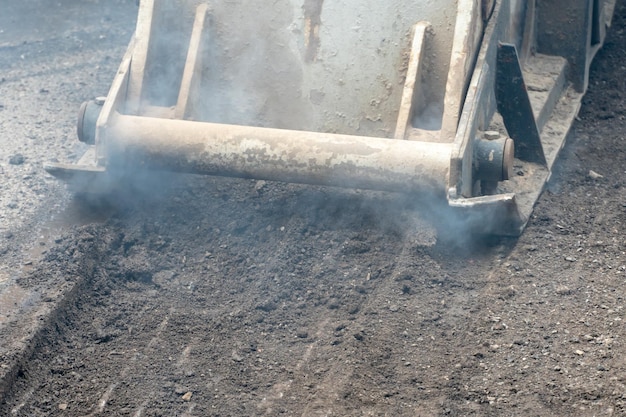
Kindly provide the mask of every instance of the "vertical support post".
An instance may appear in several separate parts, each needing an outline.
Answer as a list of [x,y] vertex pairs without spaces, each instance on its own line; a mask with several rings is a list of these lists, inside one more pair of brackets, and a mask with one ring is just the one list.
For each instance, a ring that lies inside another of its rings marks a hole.
[[398,113],[396,128],[394,136],[395,139],[405,139],[407,130],[411,122],[414,112],[415,101],[417,100],[416,93],[421,92],[422,67],[423,59],[422,59],[426,38],[427,31],[430,27],[429,22],[418,22],[413,28],[413,37],[410,57],[399,110]]
[[132,114],[138,114],[141,106],[146,65],[152,37],[153,20],[155,13],[155,0],[142,0],[140,3],[135,34],[134,50],[130,67],[126,103],[126,111]]
[[191,98],[192,91],[197,82],[202,69],[202,55],[203,35],[205,32],[205,26],[207,19],[208,4],[204,3],[197,7],[187,55],[177,102],[174,115],[175,119],[184,119],[188,117],[190,112]]
[[474,0],[459,0],[458,2],[456,22],[453,41],[453,45],[450,57],[450,64],[445,93],[442,126],[440,137],[440,142],[450,142],[454,140],[458,125],[464,99],[466,95],[469,82],[483,34],[482,4]]

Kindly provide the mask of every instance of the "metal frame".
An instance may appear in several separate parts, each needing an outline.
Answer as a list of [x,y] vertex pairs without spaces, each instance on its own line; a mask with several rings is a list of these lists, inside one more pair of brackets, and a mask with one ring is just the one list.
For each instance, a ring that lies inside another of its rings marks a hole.
[[[584,26],[574,28],[566,21],[551,14],[561,1],[526,2],[526,7],[511,8],[511,1],[458,0],[454,32],[449,44],[446,89],[437,93],[444,97],[440,129],[430,131],[414,125],[416,114],[423,107],[432,61],[433,35],[441,35],[441,29],[425,21],[414,24],[392,138],[194,121],[198,114],[195,95],[202,91],[202,73],[212,16],[210,7],[201,2],[193,3],[194,12],[175,103],[172,107],[152,103],[148,95],[150,64],[159,45],[155,34],[162,29],[163,7],[172,7],[176,0],[142,0],[140,8],[137,29],[105,101],[92,102],[82,109],[78,135],[94,144],[77,165],[47,164],[46,170],[82,188],[92,188],[93,181],[108,182],[123,167],[135,167],[403,192],[438,196],[484,232],[519,235],[528,220],[579,107],[592,56],[603,41],[615,0],[575,0],[577,10],[590,12],[582,17]],[[559,36],[569,37],[567,44],[546,48]],[[542,85],[540,89],[529,89],[525,78]],[[525,23],[513,25],[514,19]],[[544,27],[551,24],[550,34]]]

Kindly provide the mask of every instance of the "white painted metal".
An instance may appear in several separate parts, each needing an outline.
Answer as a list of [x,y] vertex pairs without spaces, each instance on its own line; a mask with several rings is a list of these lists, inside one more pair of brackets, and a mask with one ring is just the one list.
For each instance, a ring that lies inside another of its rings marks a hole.
[[[338,0],[334,1],[314,0],[240,0],[208,3],[207,39],[204,49],[207,54],[199,78],[201,95],[192,98],[193,119],[222,123],[382,137],[393,137],[407,69],[413,26],[420,21],[428,21],[432,27],[424,55],[424,88],[417,109],[440,108],[440,113],[431,115],[440,126],[448,70],[457,20],[457,0],[418,1],[408,0]],[[137,38],[141,47],[147,46],[146,33],[150,37],[148,58],[131,67],[130,93],[144,101],[144,108],[129,107],[130,113],[141,114],[148,103],[174,107],[174,89],[168,90],[159,80],[181,78],[185,56],[179,50],[187,51],[197,7],[204,2],[188,0],[142,0]],[[143,64],[146,71],[145,77],[135,76]],[[460,4],[471,3],[481,4],[475,0],[462,0]],[[152,22],[152,28],[147,28],[147,22]],[[176,10],[173,16],[165,14]]]

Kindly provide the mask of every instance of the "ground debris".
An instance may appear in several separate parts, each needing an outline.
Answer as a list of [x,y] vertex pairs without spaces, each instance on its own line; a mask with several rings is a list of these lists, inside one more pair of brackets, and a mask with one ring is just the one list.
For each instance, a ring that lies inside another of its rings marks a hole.
[[556,294],[561,295],[568,295],[572,294],[572,291],[568,286],[564,285],[560,284],[562,285],[558,285],[555,290]]
[[9,157],[9,164],[14,165],[23,165],[26,159],[21,153],[17,153]]
[[589,178],[595,180],[604,178],[604,176],[600,174],[595,171],[591,170],[589,170],[588,175]]

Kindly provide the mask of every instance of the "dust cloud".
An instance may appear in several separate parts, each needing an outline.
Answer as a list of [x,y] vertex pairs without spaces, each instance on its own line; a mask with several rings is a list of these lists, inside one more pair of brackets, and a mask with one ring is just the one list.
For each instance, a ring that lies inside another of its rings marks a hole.
[[[321,0],[292,1],[278,0],[269,7],[263,2],[215,2],[209,4],[197,58],[199,62],[185,118],[196,121],[286,129],[367,134],[384,137],[388,115],[371,117],[357,110],[352,114],[369,121],[353,128],[351,119],[344,116],[345,101],[329,95],[331,83],[340,95],[353,89],[351,78],[338,80],[335,76],[350,75],[349,71],[340,72],[333,77],[332,70],[337,70],[333,55],[320,44],[332,34],[327,25],[337,24],[325,10],[326,4]],[[143,84],[142,101],[137,114],[144,115],[172,113],[178,102],[194,21],[202,3],[197,0],[174,2],[157,1]],[[463,219],[450,209],[441,194],[411,196],[407,201],[420,200],[408,205],[436,224],[441,234],[450,237],[468,235],[483,219]],[[140,195],[153,197],[164,192],[169,175],[153,171],[134,170],[141,163],[122,161],[113,164],[116,171],[111,182],[133,184],[124,191],[116,190],[119,201],[130,200]],[[380,82],[389,95],[380,101],[375,88],[369,93],[368,104],[374,103],[378,111],[398,105],[400,89],[374,71],[372,77]],[[441,126],[441,106],[437,102],[420,112],[418,124],[426,129],[435,130]],[[379,59],[392,66],[390,77],[395,77],[399,63],[386,51]],[[365,46],[370,42],[369,38],[335,29],[335,33],[363,40]],[[355,24],[365,25],[366,19],[356,10]],[[405,44],[399,51],[408,46],[408,28],[400,38]],[[324,80],[326,84],[317,89],[311,77]],[[357,89],[368,79],[354,79]],[[378,39],[385,34],[372,35],[368,29],[368,35]],[[431,243],[430,232],[429,237],[416,239]],[[344,43],[336,41],[334,47],[345,47]],[[358,50],[353,50],[352,55],[363,54]],[[344,107],[336,110],[332,105],[339,105]],[[329,9],[339,14],[341,9]],[[340,183],[339,178],[328,182]],[[350,107],[359,107],[358,101]],[[368,126],[368,131],[358,130]]]

